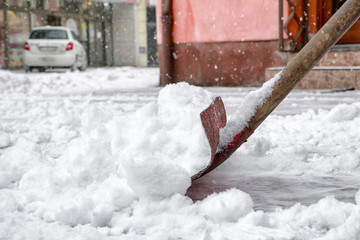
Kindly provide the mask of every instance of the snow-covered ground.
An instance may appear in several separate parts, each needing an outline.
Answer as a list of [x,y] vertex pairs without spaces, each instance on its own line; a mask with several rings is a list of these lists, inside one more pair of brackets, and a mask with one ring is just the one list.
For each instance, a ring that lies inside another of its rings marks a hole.
[[91,69],[85,72],[58,72],[25,74],[21,72],[0,71],[0,239],[205,239],[360,239],[360,95],[360,91],[295,90],[288,97],[231,158],[216,170],[191,184],[189,177],[208,163],[209,149],[200,123],[199,112],[206,107],[214,96],[222,95],[229,117],[232,117],[252,88],[198,88],[183,83],[162,88],[158,87],[159,70],[155,68],[138,69],[126,67]]

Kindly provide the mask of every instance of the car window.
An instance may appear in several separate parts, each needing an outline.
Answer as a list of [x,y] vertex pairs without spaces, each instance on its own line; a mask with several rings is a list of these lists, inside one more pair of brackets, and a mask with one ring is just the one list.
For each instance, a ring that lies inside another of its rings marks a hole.
[[74,39],[78,41],[79,41],[79,38],[77,34],[73,31],[71,31],[71,33]]
[[31,36],[30,34],[30,39],[68,39],[68,36],[66,31],[64,30],[55,30],[45,29],[43,30],[36,30],[32,31]]

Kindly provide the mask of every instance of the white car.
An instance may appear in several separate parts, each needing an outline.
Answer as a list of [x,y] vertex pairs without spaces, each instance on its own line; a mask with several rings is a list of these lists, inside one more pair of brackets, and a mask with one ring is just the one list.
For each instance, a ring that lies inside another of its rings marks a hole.
[[39,71],[44,72],[46,68],[69,68],[73,71],[77,69],[84,71],[87,67],[87,59],[86,52],[81,44],[77,39],[76,34],[68,28],[64,27],[45,26],[43,27],[38,27],[33,29],[28,40],[24,43],[24,61],[23,59],[24,69],[26,72],[31,71],[35,68],[39,69]]

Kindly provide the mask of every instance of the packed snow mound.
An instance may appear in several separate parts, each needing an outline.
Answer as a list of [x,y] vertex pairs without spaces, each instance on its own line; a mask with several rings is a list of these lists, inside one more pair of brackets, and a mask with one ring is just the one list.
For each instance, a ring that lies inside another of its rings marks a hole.
[[[204,168],[210,160],[210,152],[206,137],[203,131],[199,115],[201,111],[212,102],[212,94],[186,83],[166,86],[160,93],[157,102],[153,102],[133,113],[120,116],[115,118],[108,112],[92,107],[86,109],[78,121],[73,120],[69,122],[80,124],[80,135],[70,141],[60,157],[49,161],[43,157],[40,149],[36,148],[37,144],[25,139],[21,139],[13,146],[6,149],[0,157],[0,187],[7,188],[15,184],[24,195],[23,203],[28,211],[47,221],[56,221],[72,226],[90,223],[94,226],[105,226],[112,218],[114,211],[118,211],[130,206],[135,199],[164,199],[177,193],[185,194],[191,183],[191,176]],[[68,115],[66,119],[70,119],[74,116]],[[57,118],[57,122],[64,121]]]
[[169,85],[160,91],[158,99],[156,103],[152,103],[141,109],[133,114],[116,119],[111,123],[109,132],[113,134],[111,147],[115,158],[121,161],[130,186],[140,195],[157,195],[168,196],[174,194],[175,192],[184,193],[190,185],[190,177],[206,167],[211,159],[209,147],[200,119],[200,112],[206,108],[212,101],[212,95],[200,88],[191,86],[186,83],[180,83],[175,85]]
[[49,72],[45,74],[32,73],[31,75],[15,74],[10,71],[0,70],[0,93],[7,94],[12,93],[35,94],[33,93],[52,94],[58,94],[89,93],[96,91],[116,91],[116,89],[133,88],[141,88],[145,86],[158,86],[158,72],[148,68],[123,67],[121,68],[110,68],[106,70],[99,68],[89,69],[85,72],[81,72],[77,71],[73,72]]
[[39,153],[39,149],[37,144],[33,142],[30,142],[21,137],[13,147],[6,150],[0,157],[0,187],[7,187],[13,184],[18,182],[23,176],[27,172],[33,168],[41,164],[41,153]]
[[245,170],[253,171],[260,168],[277,172],[293,173],[298,175],[319,173],[324,174],[334,173],[335,174],[345,174],[354,173],[359,174],[360,170],[360,127],[360,103],[353,103],[351,104],[340,104],[329,110],[320,110],[318,111],[310,110],[301,114],[292,116],[283,116],[271,115],[266,120],[256,131],[254,135],[248,139],[248,142],[238,149],[237,154],[243,161],[229,161],[229,168],[234,168],[234,165],[238,165]]
[[217,194],[215,193],[210,195],[205,199],[199,203],[199,207],[200,211],[204,216],[213,221],[218,223],[225,222],[235,222],[242,217],[243,217],[252,211],[253,207],[253,201],[249,195],[237,189],[230,189],[222,193]]
[[270,213],[265,213],[261,211],[255,211],[251,212],[239,220],[239,224],[247,226],[257,226],[260,231],[260,227],[283,230],[290,234],[281,237],[276,237],[273,239],[319,239],[324,240],[349,239],[356,240],[360,235],[360,225],[358,221],[360,220],[360,207],[356,204],[340,202],[333,197],[326,197],[318,202],[307,207],[300,204],[297,204],[288,209],[278,209],[277,211]]
[[338,105],[329,112],[326,117],[327,120],[335,122],[340,122],[349,121],[360,117],[360,103],[355,103],[350,105],[344,104],[340,104]]

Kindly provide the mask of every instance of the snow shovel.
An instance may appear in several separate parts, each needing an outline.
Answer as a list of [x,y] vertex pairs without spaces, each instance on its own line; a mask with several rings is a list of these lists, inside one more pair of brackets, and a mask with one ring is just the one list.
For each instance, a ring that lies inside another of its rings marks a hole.
[[322,57],[345,33],[360,16],[360,0],[347,0],[344,4],[318,32],[314,36],[292,60],[288,64],[282,71],[279,78],[276,82],[271,93],[267,96],[266,100],[262,105],[257,107],[254,114],[247,123],[245,128],[239,131],[233,138],[233,140],[223,147],[219,147],[220,133],[220,128],[224,128],[227,122],[226,117],[226,112],[221,98],[217,97],[209,107],[203,111],[200,115],[204,130],[208,139],[211,151],[211,161],[203,170],[191,177],[193,181],[213,170],[221,164],[227,159],[251,136],[254,131],[291,91],[296,85],[313,67]]

